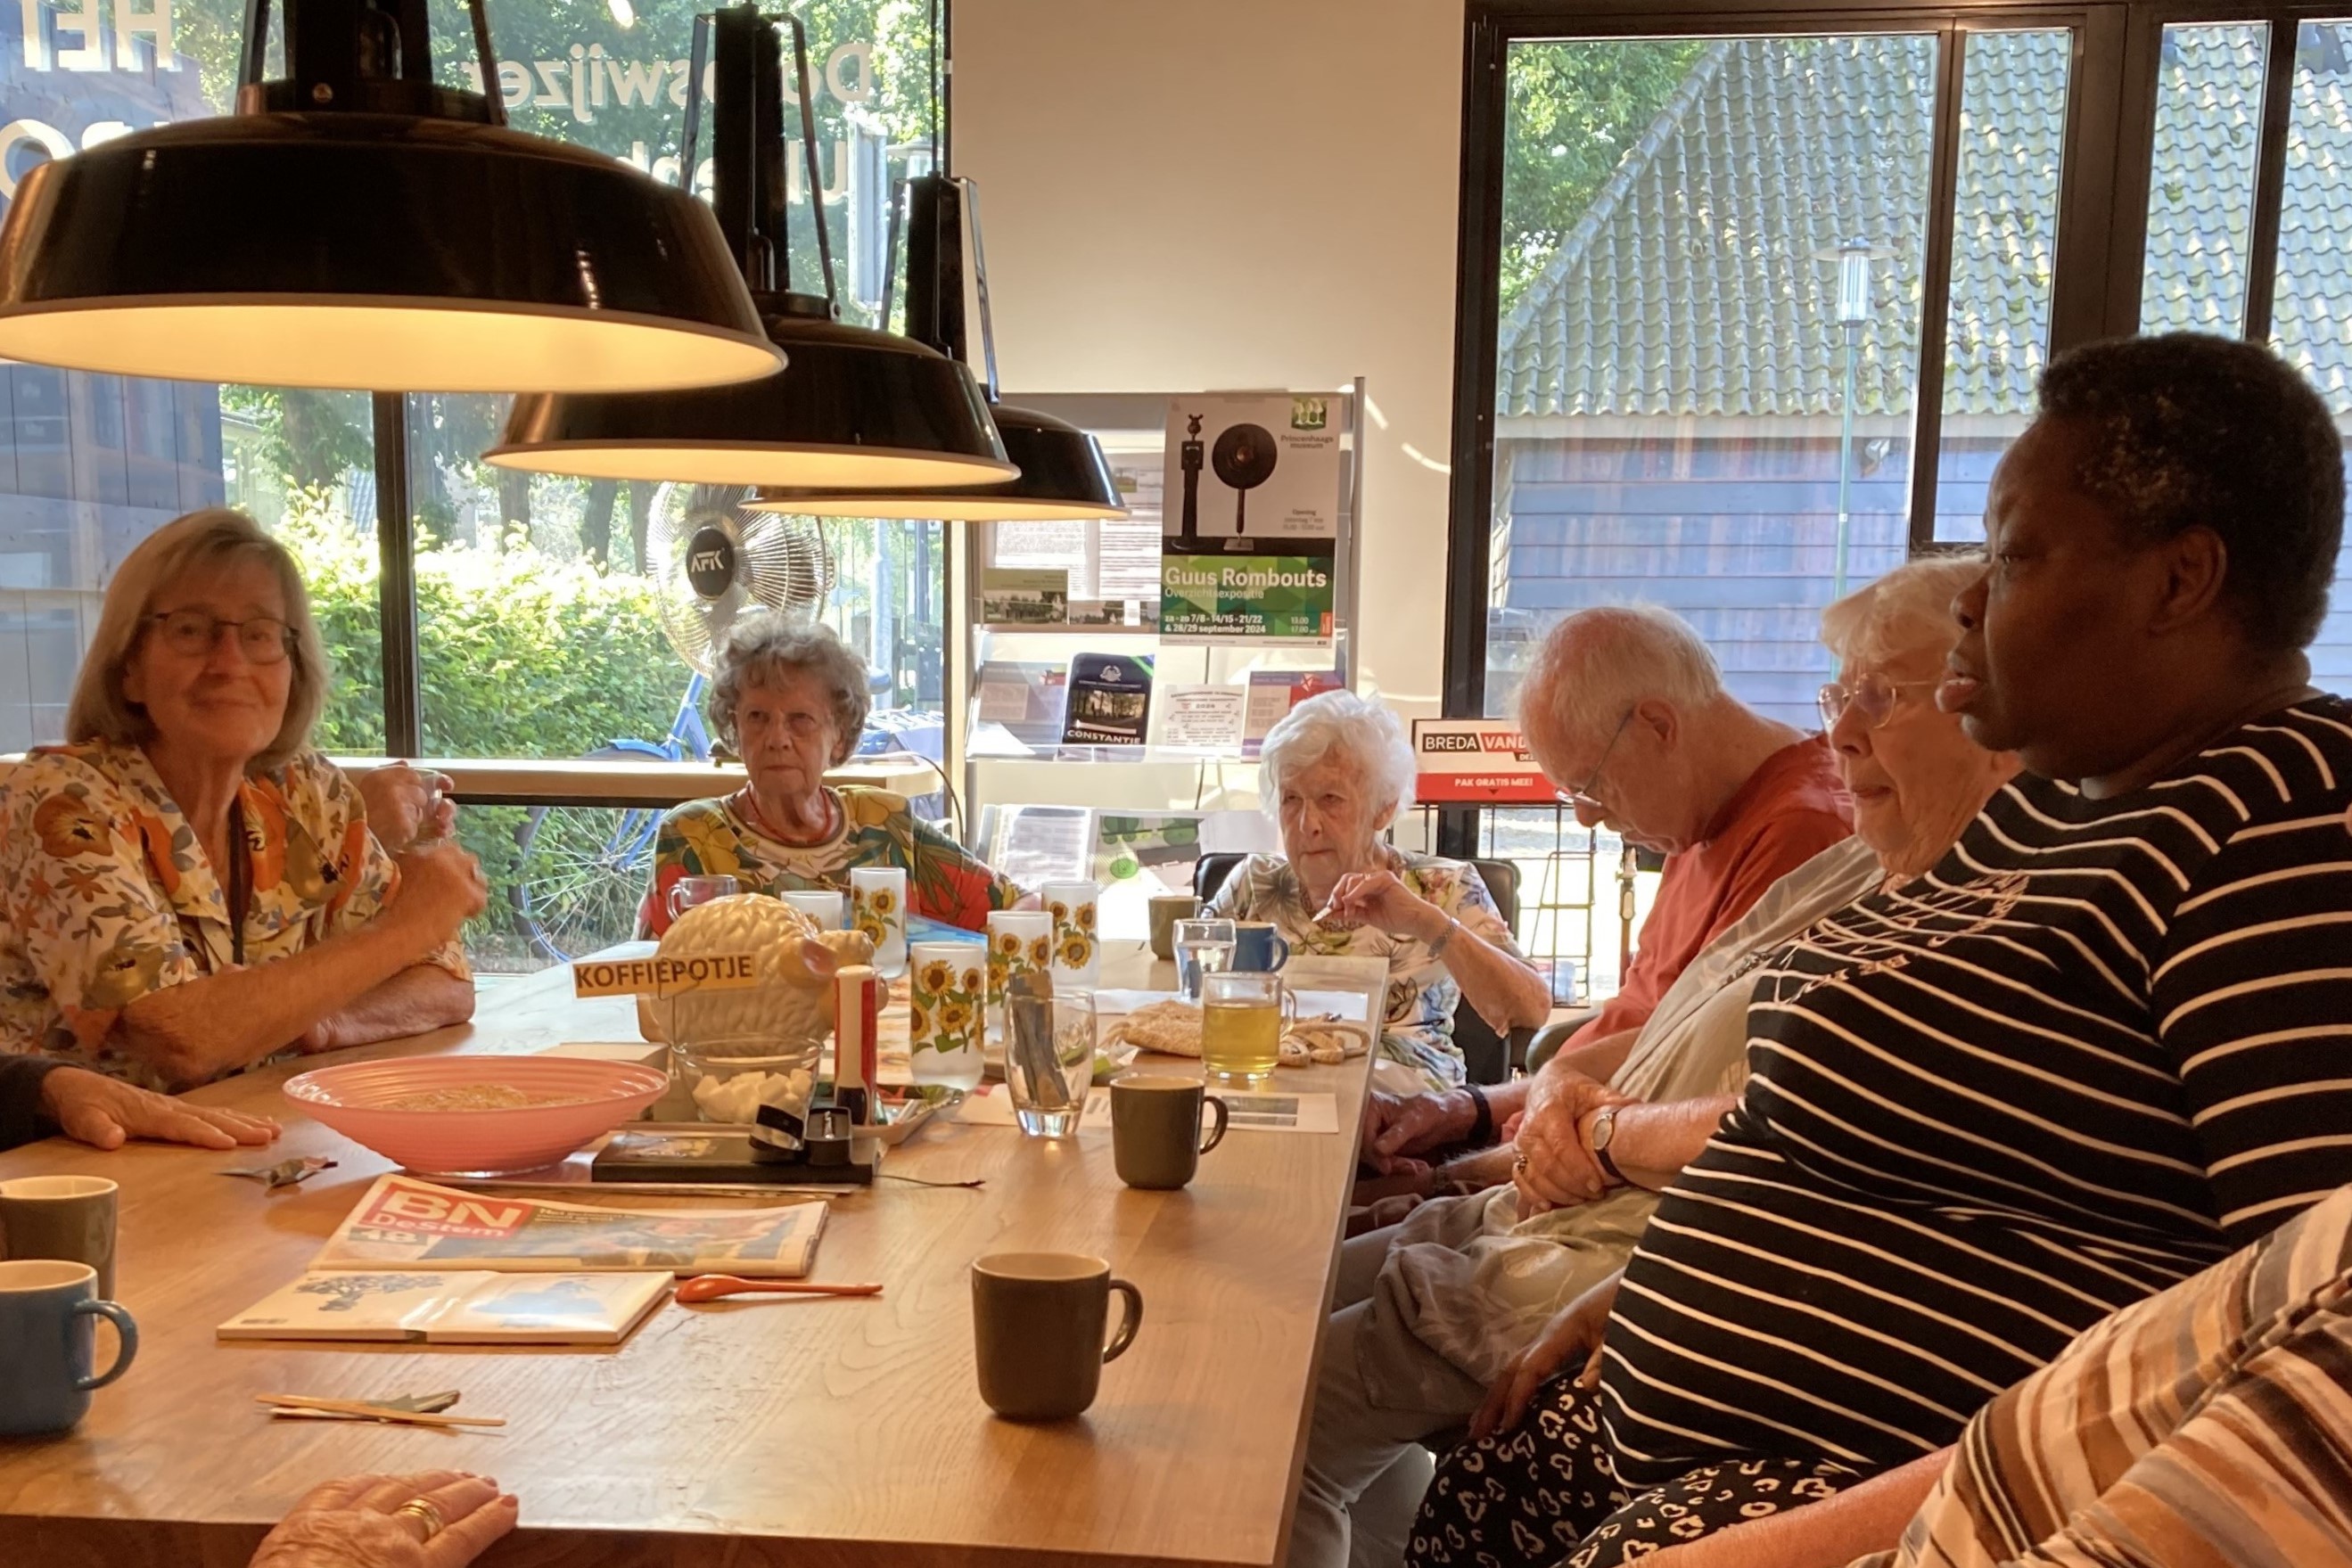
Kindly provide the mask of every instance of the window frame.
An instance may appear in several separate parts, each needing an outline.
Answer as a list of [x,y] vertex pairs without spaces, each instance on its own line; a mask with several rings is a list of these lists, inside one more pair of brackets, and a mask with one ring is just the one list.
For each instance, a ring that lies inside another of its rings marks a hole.
[[[1498,308],[1508,55],[1512,44],[1537,40],[1906,32],[1937,34],[1938,56],[1907,509],[1912,556],[1936,552],[1935,528],[1963,80],[1969,36],[1980,32],[2067,26],[2074,37],[2053,248],[2048,352],[2138,330],[2164,28],[2179,24],[2260,22],[2271,28],[2249,249],[2247,298],[2242,336],[2268,340],[2274,295],[2297,33],[2305,21],[2352,18],[2352,0],[2259,4],[2181,0],[1822,0],[1793,6],[1781,0],[1468,0],[1465,16],[1453,433],[1441,710],[1448,717],[1484,717],[1500,321]],[[1452,807],[1440,813],[1439,852],[1460,857],[1475,852],[1478,810]]]

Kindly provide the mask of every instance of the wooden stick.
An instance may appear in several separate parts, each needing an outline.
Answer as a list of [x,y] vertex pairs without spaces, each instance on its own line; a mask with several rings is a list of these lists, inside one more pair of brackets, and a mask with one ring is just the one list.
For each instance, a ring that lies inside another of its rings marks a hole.
[[257,1403],[290,1410],[306,1410],[362,1416],[388,1422],[445,1427],[500,1427],[506,1425],[505,1417],[452,1416],[402,1411],[361,1401],[332,1399],[293,1395],[264,1395],[254,1396]]

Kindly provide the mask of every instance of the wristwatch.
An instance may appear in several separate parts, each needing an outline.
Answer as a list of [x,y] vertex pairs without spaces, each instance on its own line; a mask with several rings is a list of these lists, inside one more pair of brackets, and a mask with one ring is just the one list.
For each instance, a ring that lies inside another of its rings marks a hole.
[[1594,1113],[1588,1122],[1585,1134],[1586,1147],[1611,1184],[1614,1186],[1631,1185],[1608,1151],[1613,1136],[1616,1110],[1615,1106],[1607,1106]]

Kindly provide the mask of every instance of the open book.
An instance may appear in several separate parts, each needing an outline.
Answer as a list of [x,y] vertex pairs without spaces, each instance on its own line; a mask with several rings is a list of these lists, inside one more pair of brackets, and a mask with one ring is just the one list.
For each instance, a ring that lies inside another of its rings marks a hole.
[[388,1175],[379,1178],[313,1260],[313,1270],[383,1270],[429,1268],[545,1272],[664,1270],[677,1274],[725,1273],[749,1277],[801,1277],[807,1274],[827,1212],[822,1200],[750,1209],[637,1209],[594,1207],[456,1190],[404,1176]]
[[664,1298],[672,1280],[667,1272],[511,1275],[487,1271],[373,1270],[309,1273],[217,1328],[221,1340],[343,1340],[476,1343],[617,1343]]

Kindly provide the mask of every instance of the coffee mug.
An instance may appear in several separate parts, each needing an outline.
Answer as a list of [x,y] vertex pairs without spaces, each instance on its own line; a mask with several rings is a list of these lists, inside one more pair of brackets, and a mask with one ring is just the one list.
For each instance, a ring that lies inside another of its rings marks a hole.
[[[1196,1173],[1200,1156],[1218,1145],[1228,1128],[1228,1108],[1223,1100],[1206,1094],[1202,1082],[1174,1075],[1130,1072],[1113,1079],[1110,1085],[1115,1166],[1120,1179],[1132,1187],[1172,1190],[1187,1186]],[[1204,1105],[1213,1110],[1213,1124],[1203,1137],[1201,1118]]]
[[[136,1324],[123,1307],[96,1297],[94,1270],[83,1263],[53,1260],[0,1261],[0,1435],[49,1434],[68,1430],[88,1412],[90,1392],[114,1382],[131,1365],[137,1348]],[[95,1334],[91,1318],[107,1317],[118,1329],[121,1343],[113,1366],[102,1375],[93,1375]]]
[[1149,900],[1150,949],[1160,960],[1173,960],[1173,927],[1178,921],[1193,917],[1200,906],[1198,899],[1187,894],[1155,895]]
[[[998,1415],[1015,1420],[1056,1420],[1076,1416],[1090,1406],[1097,1392],[1101,1367],[1122,1354],[1134,1340],[1144,1310],[1140,1293],[1132,1284],[1111,1276],[1108,1264],[1099,1258],[1070,1253],[1000,1253],[981,1257],[971,1266],[976,1362],[982,1397]],[[1125,1299],[1125,1312],[1116,1334],[1105,1343],[1109,1295],[1115,1291]]]
[[740,889],[738,881],[732,874],[683,876],[672,884],[666,896],[667,908],[673,922],[688,909],[723,897],[736,895]]
[[0,1181],[0,1258],[16,1260],[51,1260],[82,1263],[95,1270],[97,1296],[110,1300],[114,1294],[118,1186],[113,1180],[82,1176],[44,1176]]
[[1241,972],[1267,973],[1278,971],[1286,964],[1291,953],[1290,946],[1271,923],[1244,921],[1235,923],[1235,944],[1230,965],[1231,969]]

